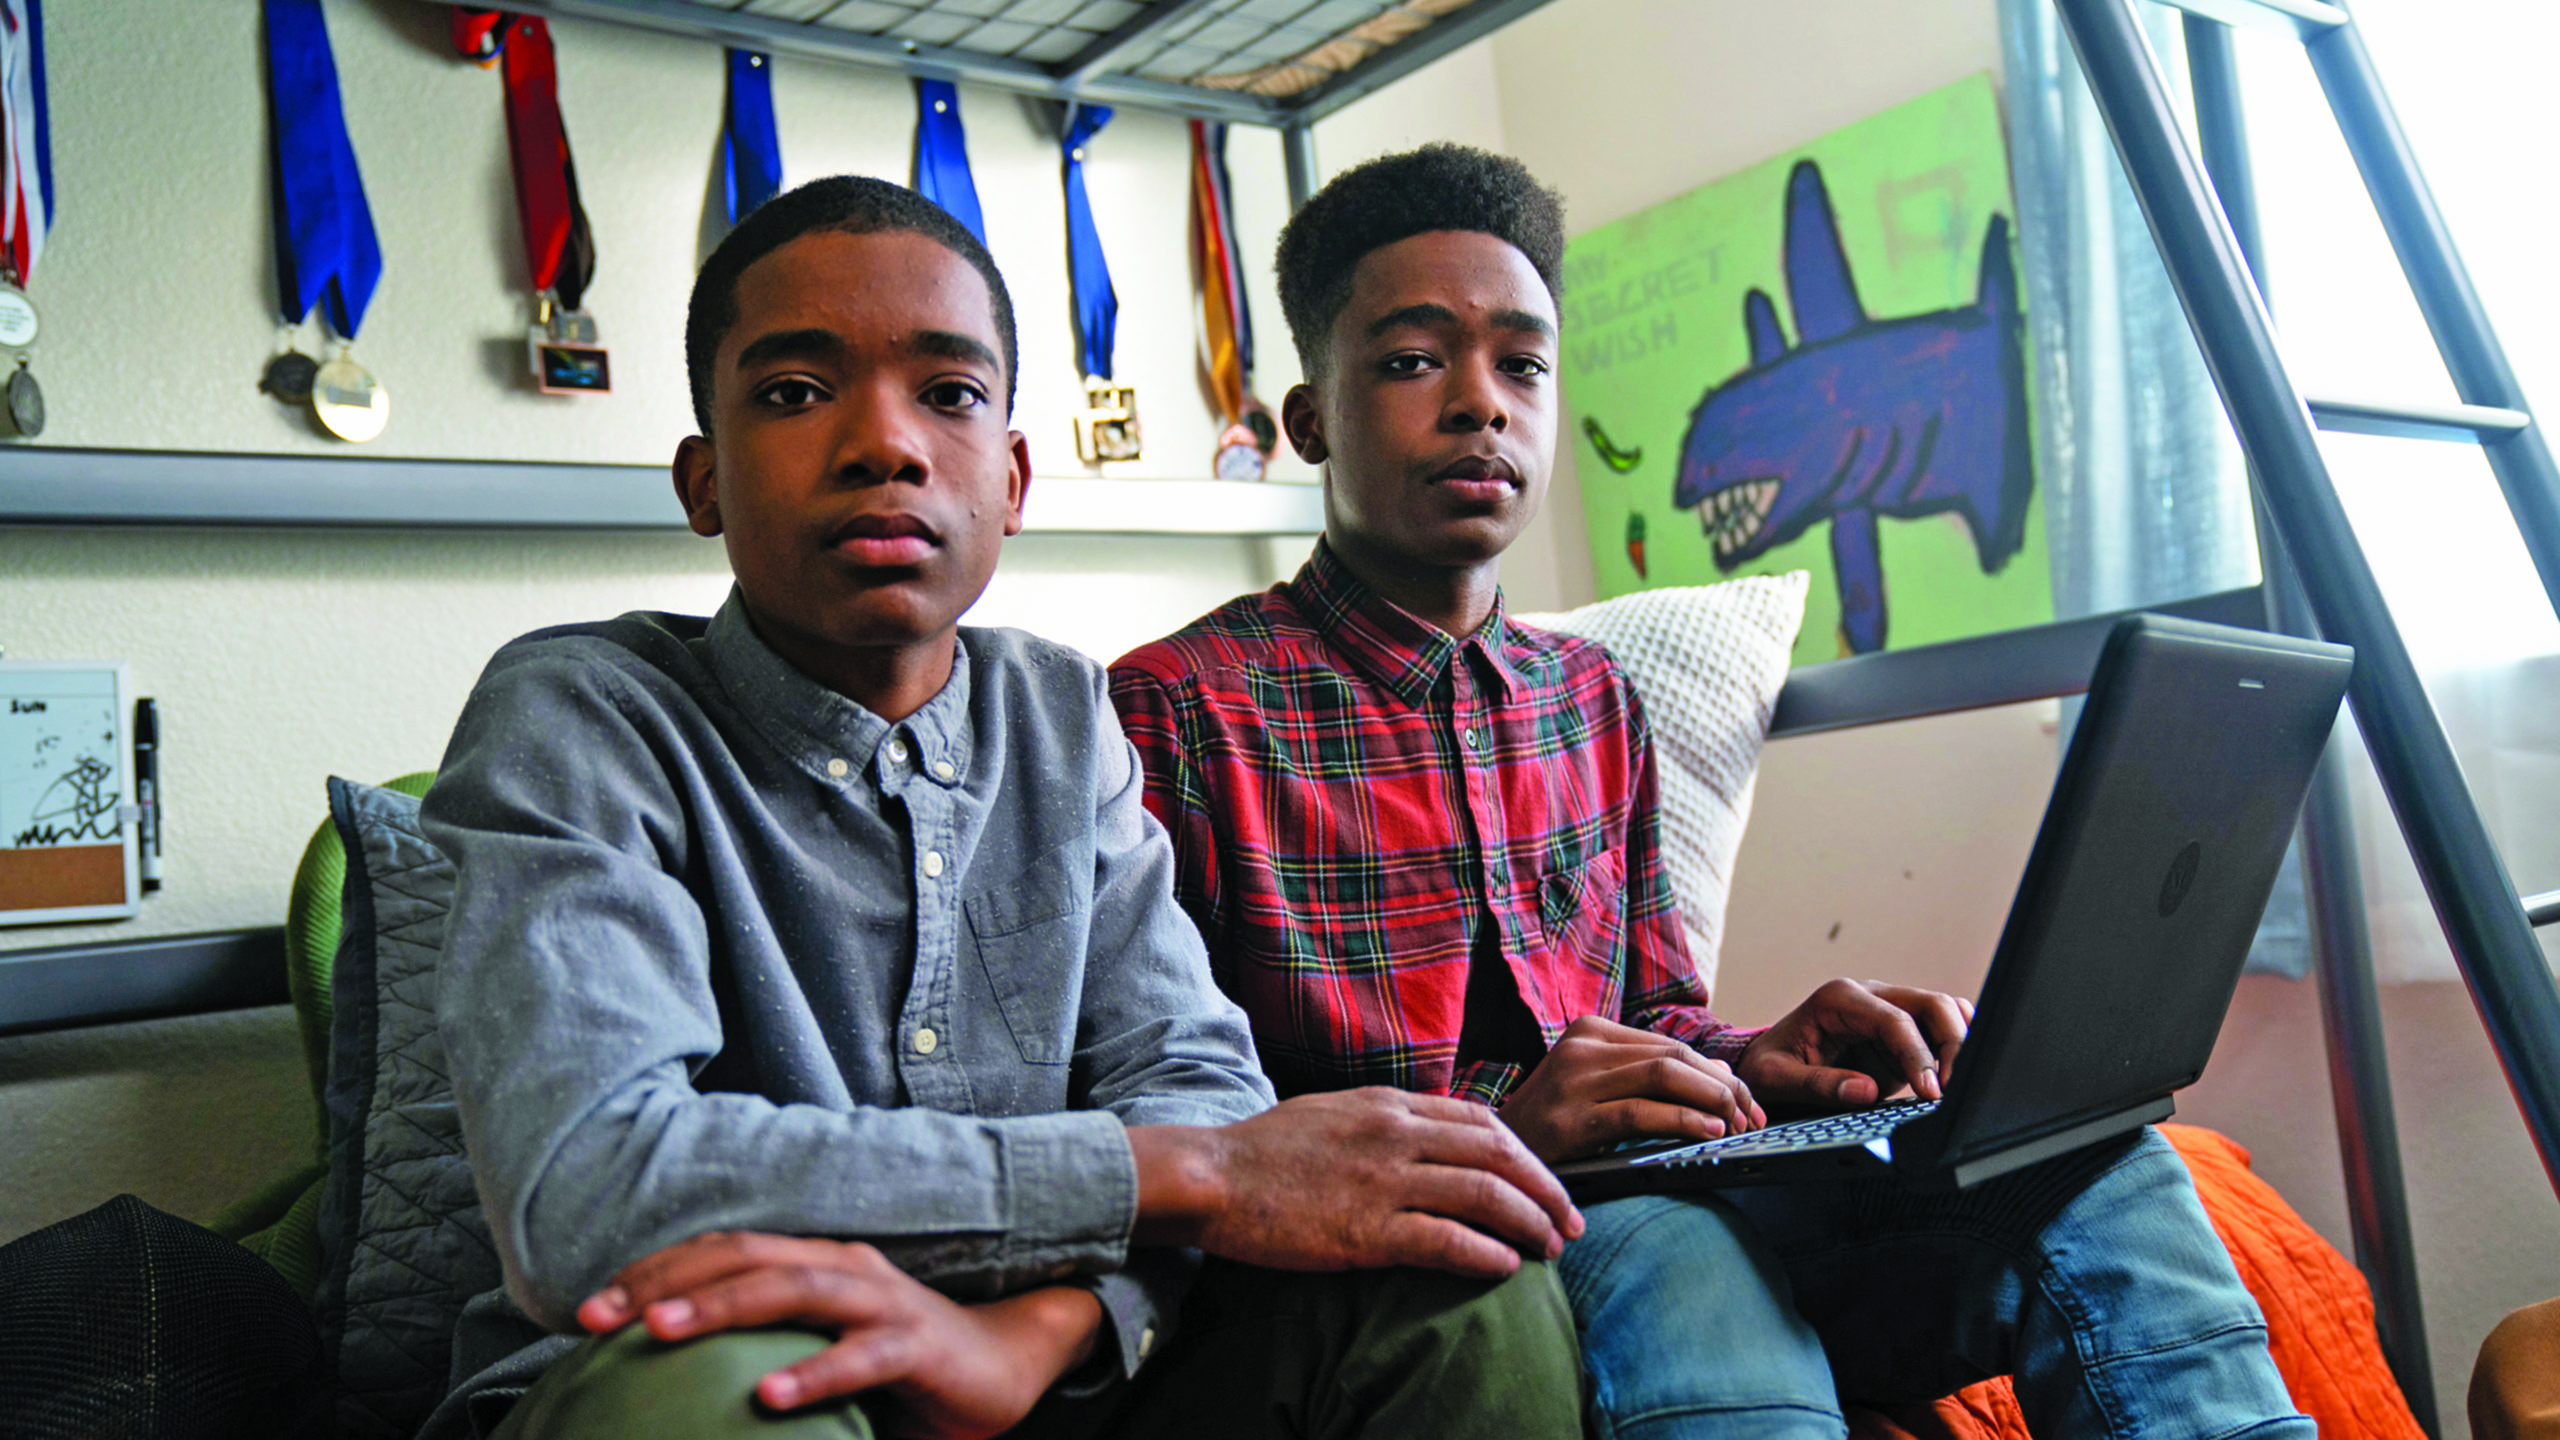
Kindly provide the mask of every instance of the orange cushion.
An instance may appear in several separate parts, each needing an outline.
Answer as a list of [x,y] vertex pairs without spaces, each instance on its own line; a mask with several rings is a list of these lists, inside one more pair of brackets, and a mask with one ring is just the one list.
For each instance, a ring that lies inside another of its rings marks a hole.
[[[2267,1183],[2250,1171],[2247,1149],[2215,1131],[2170,1123],[2160,1127],[2188,1165],[2205,1210],[2268,1321],[2271,1351],[2296,1406],[2317,1421],[2322,1436],[2420,1440],[2424,1438],[2380,1352],[2369,1291],[2361,1273],[2301,1219]],[[1930,1404],[1848,1409],[1853,1440],[2030,1440],[2009,1379],[2001,1376]]]

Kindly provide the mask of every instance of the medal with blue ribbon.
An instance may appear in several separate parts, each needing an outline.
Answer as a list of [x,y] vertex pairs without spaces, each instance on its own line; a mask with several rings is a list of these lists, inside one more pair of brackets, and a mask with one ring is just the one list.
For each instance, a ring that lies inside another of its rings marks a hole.
[[727,106],[721,151],[723,192],[729,224],[733,225],[775,195],[781,187],[782,166],[773,101],[770,56],[734,48],[727,51],[728,75]]
[[37,313],[25,290],[50,228],[54,201],[40,0],[0,0],[0,274],[0,350],[14,356],[17,366],[0,385],[12,434],[31,439],[44,429],[46,415],[42,391],[28,368],[40,327]]
[[915,83],[918,111],[913,165],[915,190],[947,211],[984,245],[985,227],[969,164],[956,86],[948,81],[919,78]]
[[[345,120],[338,77],[319,0],[265,0],[278,270],[287,349],[269,362],[261,387],[289,403],[309,403],[316,421],[332,435],[355,443],[374,439],[387,424],[390,403],[383,385],[348,354],[384,269],[382,255]],[[290,336],[316,307],[336,345],[324,364],[291,348]]]
[[1133,388],[1114,382],[1117,300],[1083,173],[1088,146],[1113,116],[1110,107],[1077,104],[1069,109],[1062,139],[1069,264],[1081,364],[1088,394],[1088,406],[1073,418],[1078,456],[1087,464],[1141,458],[1141,435]]

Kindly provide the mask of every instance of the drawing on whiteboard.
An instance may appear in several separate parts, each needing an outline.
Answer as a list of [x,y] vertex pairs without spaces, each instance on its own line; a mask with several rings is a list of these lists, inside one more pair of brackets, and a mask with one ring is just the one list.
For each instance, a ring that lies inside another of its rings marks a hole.
[[120,832],[116,812],[121,796],[105,787],[113,780],[112,768],[93,756],[82,756],[39,795],[30,813],[31,824],[13,837],[11,844],[17,848],[115,840]]
[[0,660],[0,926],[127,918],[138,913],[143,880],[138,852],[135,766],[127,747],[127,670],[121,662]]
[[96,678],[46,687],[50,694],[11,696],[0,718],[0,814],[0,848],[20,849],[117,842],[121,833],[120,807],[124,799],[117,747],[116,702],[110,673],[98,672]]

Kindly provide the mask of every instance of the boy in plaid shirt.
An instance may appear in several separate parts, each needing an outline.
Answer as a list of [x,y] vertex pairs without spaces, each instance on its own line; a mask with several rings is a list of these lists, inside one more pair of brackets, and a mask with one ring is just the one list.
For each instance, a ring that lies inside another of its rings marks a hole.
[[[1251,1018],[1262,1060],[1283,1095],[1382,1083],[1487,1102],[1551,1165],[1640,1138],[1706,1138],[1766,1123],[1760,1103],[1857,1109],[1906,1088],[1935,1099],[1971,1016],[1965,1001],[1908,987],[1834,979],[1766,1030],[1741,1030],[1713,1016],[1683,939],[1659,854],[1653,754],[1638,698],[1603,648],[1508,621],[1497,586],[1499,558],[1544,499],[1557,421],[1559,202],[1515,161],[1434,145],[1338,176],[1287,227],[1278,255],[1282,298],[1308,380],[1286,397],[1283,424],[1299,455],[1324,467],[1327,531],[1301,573],[1122,658],[1111,691],[1147,772],[1146,803],[1175,840],[1177,893],[1207,939],[1215,975]],[[1804,1185],[1601,1204],[1560,1262],[1594,1384],[1590,1425],[1601,1436],[1844,1434],[1839,1400],[1923,1400],[2008,1371],[2039,1434],[2309,1436],[2267,1354],[2263,1325],[2166,1142],[2148,1129],[1950,1196],[1914,1195],[1888,1183]]]

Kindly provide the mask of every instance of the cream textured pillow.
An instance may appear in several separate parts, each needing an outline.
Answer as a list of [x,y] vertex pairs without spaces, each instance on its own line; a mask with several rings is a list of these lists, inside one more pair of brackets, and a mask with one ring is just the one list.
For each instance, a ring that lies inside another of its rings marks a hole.
[[1802,619],[1809,575],[1801,572],[1747,577],[1708,586],[1653,588],[1560,614],[1514,616],[1520,623],[1599,641],[1614,656],[1639,692],[1651,727],[1656,755],[1665,865],[1702,980],[1712,992],[1733,865],[1751,806],[1757,764]]

